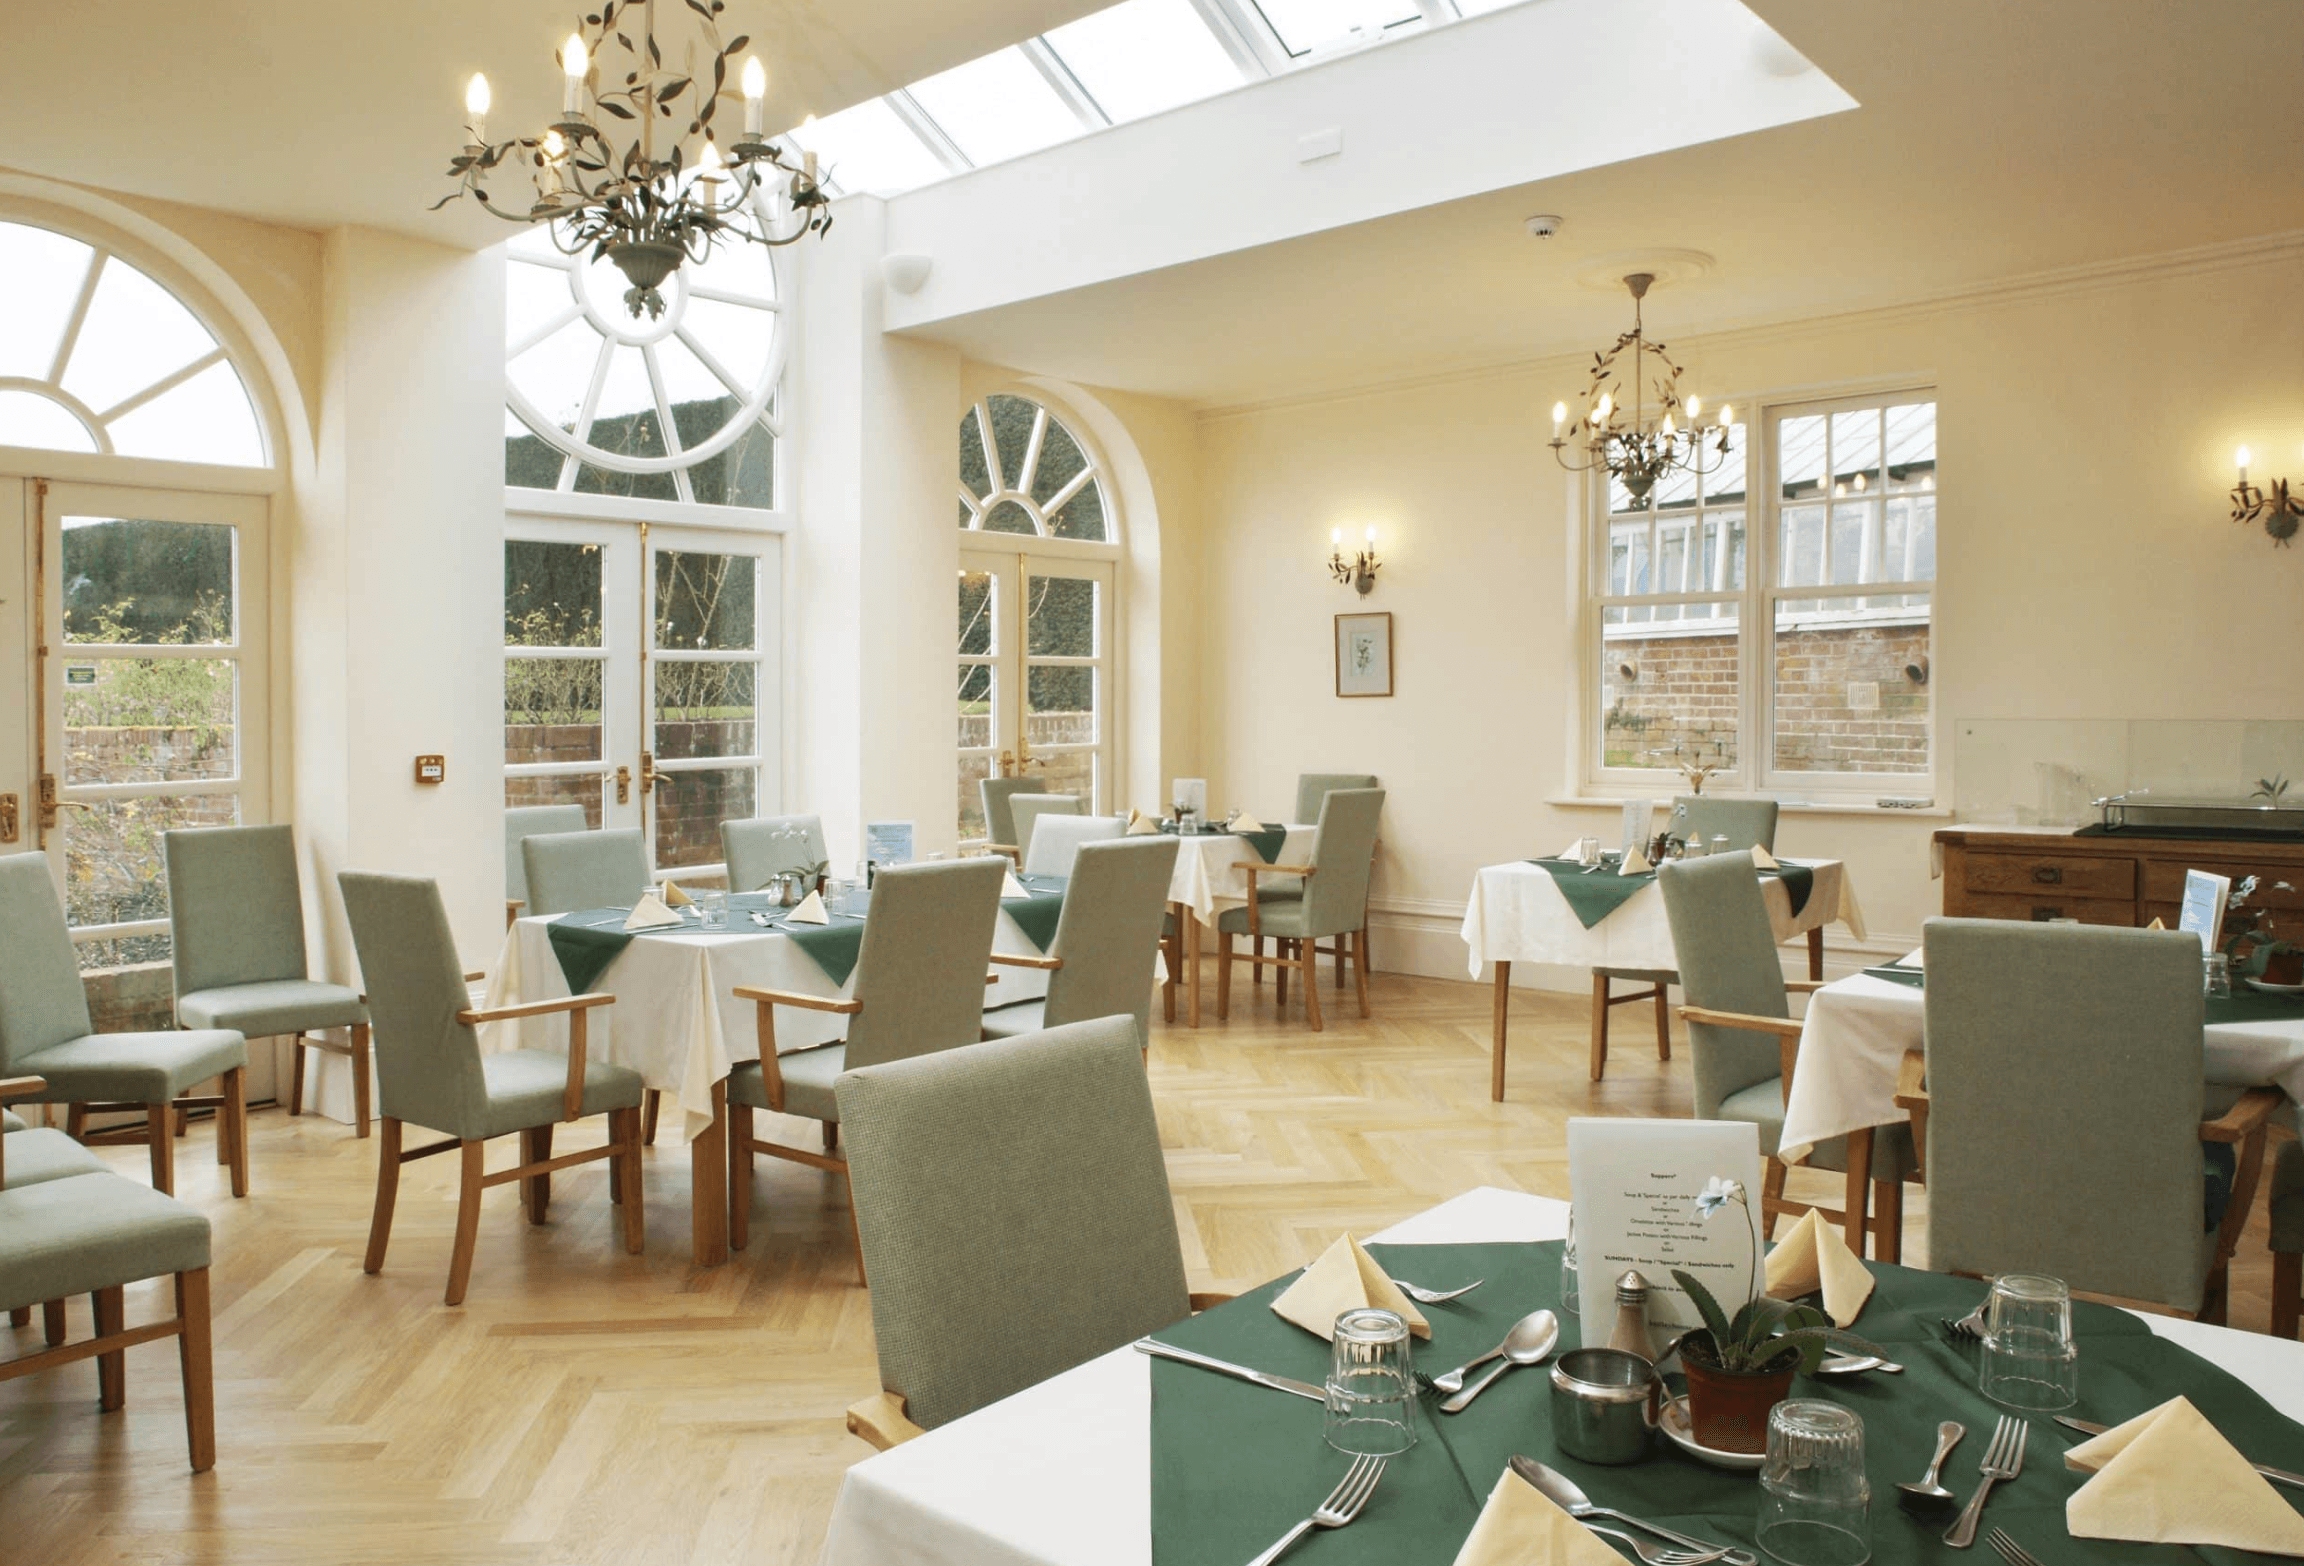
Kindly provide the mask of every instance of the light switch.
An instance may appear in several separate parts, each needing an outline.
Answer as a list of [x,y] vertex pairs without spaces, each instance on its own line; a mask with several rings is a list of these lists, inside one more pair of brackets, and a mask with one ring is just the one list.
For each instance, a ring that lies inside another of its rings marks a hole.
[[415,758],[414,779],[419,785],[436,785],[444,782],[445,772],[445,758],[441,755],[420,755]]

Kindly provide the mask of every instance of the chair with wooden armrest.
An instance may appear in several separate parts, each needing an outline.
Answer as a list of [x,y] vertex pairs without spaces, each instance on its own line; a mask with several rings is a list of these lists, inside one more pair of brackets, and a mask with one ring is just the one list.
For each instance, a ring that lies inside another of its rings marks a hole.
[[882,1391],[849,1410],[849,1429],[880,1447],[936,1427],[1186,1317],[1193,1307],[1147,1078],[1131,1053],[1138,1037],[1126,1017],[1109,1018],[845,1072],[836,1083],[858,1228],[873,1281],[871,1304]]
[[504,811],[507,927],[514,923],[526,907],[529,894],[522,843],[529,836],[585,832],[591,826],[584,807],[577,803],[509,808]]
[[1009,797],[1009,806],[1014,825],[1018,868],[1029,865],[1036,824],[1044,816],[1077,816],[1085,813],[1085,803],[1079,795],[1047,793],[1017,793]]
[[1035,875],[1070,876],[1075,856],[1083,844],[1127,836],[1125,816],[1042,812],[1034,818],[1029,849],[1024,855],[1022,870]]
[[1691,841],[1700,840],[1709,845],[1715,837],[1727,837],[1730,852],[1761,848],[1773,853],[1780,813],[1779,801],[1771,799],[1744,799],[1705,795],[1676,796],[1669,825],[1671,835]]
[[[2,1112],[0,1143],[0,1191],[86,1174],[110,1172],[105,1164],[78,1141],[60,1130],[28,1127],[12,1113]],[[61,1297],[43,1302],[47,1343],[61,1344],[66,1337],[64,1302]],[[41,1078],[28,1076],[0,1080],[0,1101],[33,1096],[46,1086]],[[31,1306],[23,1303],[10,1309],[11,1324],[20,1327],[30,1324]]]
[[[1245,958],[1256,971],[1270,965],[1279,970],[1276,1001],[1286,1011],[1288,970],[1300,973],[1310,1028],[1321,1032],[1323,1023],[1314,967],[1316,943],[1322,938],[1353,937],[1359,1015],[1367,1018],[1366,906],[1378,825],[1385,797],[1383,789],[1340,789],[1326,793],[1306,865],[1261,864],[1252,855],[1241,862],[1249,897],[1244,906],[1223,911],[1218,918],[1218,1017],[1228,1018],[1234,937],[1245,934],[1251,942]],[[1272,898],[1265,877],[1302,877],[1301,894]],[[1275,940],[1274,956],[1264,956],[1260,944],[1267,935]]]
[[1046,996],[985,1011],[982,1018],[983,1038],[1014,1037],[1061,1025],[1121,1014],[1134,1021],[1141,1049],[1149,1050],[1150,989],[1146,974],[1156,958],[1168,892],[1179,847],[1175,837],[1163,835],[1090,843],[1077,851],[1055,934],[1045,956],[1034,958],[994,952],[993,963],[1046,969],[1051,973]]
[[[1763,1233],[1778,1216],[1804,1214],[1814,1205],[1786,1200],[1787,1166],[1778,1155],[1785,1109],[1797,1062],[1802,1023],[1790,1017],[1786,980],[1751,855],[1739,852],[1667,863],[1658,876],[1687,1002],[1680,1009],[1690,1040],[1696,1119],[1742,1120],[1756,1124],[1766,1162],[1762,1206]],[[1869,1231],[1879,1259],[1895,1262],[1901,1255],[1902,1184],[1916,1165],[1908,1129],[1900,1125],[1861,1130],[1814,1146],[1805,1161],[1809,1167],[1844,1172],[1846,1195],[1842,1209],[1816,1208],[1841,1225],[1851,1248],[1861,1255]]]
[[2222,1320],[2229,1265],[2260,1176],[2268,1118],[2286,1102],[2274,1088],[2250,1088],[2220,1114],[2210,1115],[2201,1057],[2204,1016],[2198,939],[2188,932],[1933,918],[1924,925],[1926,1048],[1921,1068],[1906,1060],[1898,1091],[1925,1142],[1932,1267],[1959,1273],[2042,1272],[2064,1279],[2075,1291]]
[[[1288,819],[1292,824],[1317,824],[1326,794],[1346,789],[1373,789],[1381,786],[1377,774],[1321,774],[1299,774],[1293,814]],[[1332,946],[1314,946],[1314,955],[1333,956],[1335,985],[1338,990],[1345,988],[1355,943],[1365,939],[1366,917],[1359,931],[1337,938]],[[1269,902],[1303,895],[1299,885],[1275,887],[1264,894]],[[1254,969],[1255,981],[1261,983],[1261,969]]]
[[776,875],[794,871],[806,872],[829,862],[829,855],[821,815],[800,814],[727,821],[720,827],[729,890],[738,894],[760,890]]
[[[381,1121],[377,1193],[364,1271],[380,1273],[389,1241],[401,1164],[456,1149],[462,1162],[458,1214],[445,1300],[459,1305],[469,1285],[483,1189],[518,1180],[531,1224],[545,1222],[552,1173],[585,1163],[611,1159],[610,1194],[621,1206],[625,1247],[633,1255],[644,1249],[640,1122],[643,1081],[634,1071],[588,1059],[588,1011],[613,1002],[613,995],[588,994],[486,1010],[472,1010],[437,883],[424,879],[345,871],[338,878],[375,1021]],[[481,1054],[477,1026],[559,1013],[568,1015],[568,1050],[522,1049]],[[604,1147],[553,1157],[552,1127],[598,1114],[609,1116],[610,1140]],[[522,1138],[521,1162],[492,1174],[484,1168],[487,1141],[517,1132]],[[403,1126],[410,1123],[445,1133],[447,1139],[404,1151]]]
[[1042,777],[1020,775],[1007,777],[989,777],[979,780],[980,794],[988,834],[987,853],[1008,856],[1020,868],[1022,863],[1022,846],[1011,805],[1012,799],[1019,794],[1040,794],[1046,791],[1046,780]]
[[[516,845],[524,864],[529,916],[548,916],[598,908],[632,907],[650,888],[646,843],[639,829],[583,830],[582,823],[565,832],[531,832]],[[651,1088],[645,1096],[642,1135],[643,1145],[654,1145],[661,1092]]]
[[[844,1175],[849,1165],[838,1153],[840,1115],[833,1083],[850,1066],[875,1065],[977,1042],[981,1034],[984,994],[1006,865],[995,856],[890,867],[878,873],[848,999],[744,986],[733,993],[756,1004],[760,1060],[737,1065],[726,1081],[730,1247],[746,1247],[752,1201],[754,1156],[761,1153]],[[778,1055],[774,1012],[778,1006],[805,1008],[849,1018],[844,1040]],[[758,1139],[753,1132],[755,1110],[815,1119],[825,1126],[822,1153]],[[865,1278],[859,1247],[859,1282]]]

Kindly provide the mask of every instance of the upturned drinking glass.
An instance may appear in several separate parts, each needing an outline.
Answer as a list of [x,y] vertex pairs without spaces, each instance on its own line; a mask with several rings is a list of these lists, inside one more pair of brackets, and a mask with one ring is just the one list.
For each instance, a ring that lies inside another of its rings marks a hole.
[[1861,1566],[1870,1559],[1869,1486],[1865,1466],[1863,1421],[1855,1412],[1834,1403],[1794,1399],[1777,1405],[1771,1412],[1755,1537],[1766,1555],[1788,1566]]
[[1563,1247],[1560,1278],[1561,1315],[1574,1316],[1580,1312],[1580,1264],[1573,1216],[1571,1212]]
[[1988,1299],[1978,1389],[1991,1400],[2018,1409],[2049,1411],[2070,1407],[2077,1401],[2078,1351],[2072,1328],[2070,1291],[2064,1281],[2043,1275],[2007,1274],[1995,1279]]
[[1393,1311],[1362,1307],[1342,1312],[1334,1322],[1332,1366],[1326,1381],[1325,1439],[1332,1448],[1349,1454],[1393,1455],[1407,1450],[1417,1442],[1415,1386],[1410,1335],[1406,1321]]

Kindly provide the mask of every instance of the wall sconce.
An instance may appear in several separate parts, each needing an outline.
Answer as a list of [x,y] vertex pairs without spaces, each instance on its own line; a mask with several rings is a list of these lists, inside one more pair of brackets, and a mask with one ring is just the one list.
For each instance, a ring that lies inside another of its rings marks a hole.
[[2250,484],[2248,476],[2251,451],[2244,444],[2236,452],[2237,481],[2231,493],[2232,521],[2245,525],[2261,519],[2266,532],[2278,546],[2288,547],[2304,522],[2304,510],[2291,494],[2288,479],[2275,479],[2269,492]]
[[1349,560],[1341,552],[1341,528],[1332,529],[1332,549],[1328,567],[1335,582],[1353,586],[1358,594],[1364,596],[1371,593],[1381,562],[1374,545],[1375,529],[1371,524],[1366,530],[1364,546]]

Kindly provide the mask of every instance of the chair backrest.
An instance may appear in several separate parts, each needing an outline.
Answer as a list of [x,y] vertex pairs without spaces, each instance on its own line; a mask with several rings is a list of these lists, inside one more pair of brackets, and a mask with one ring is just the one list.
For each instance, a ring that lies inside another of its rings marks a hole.
[[1673,836],[1691,839],[1701,837],[1708,845],[1714,836],[1726,836],[1729,850],[1748,850],[1758,846],[1773,853],[1780,807],[1776,800],[1719,798],[1695,795],[1675,797],[1671,826]]
[[[1693,1006],[1774,1018],[1790,1016],[1781,964],[1755,867],[1749,851],[1668,863],[1660,868],[1659,881],[1686,1001]],[[1691,1021],[1689,1028],[1696,1119],[1717,1119],[1722,1101],[1739,1090],[1781,1076],[1781,1053],[1775,1036]]]
[[531,915],[548,915],[593,908],[631,906],[649,887],[646,846],[640,829],[621,829],[533,835],[521,842],[529,893],[527,912]]
[[485,1124],[487,1097],[475,1029],[456,1020],[456,1013],[470,1004],[461,965],[436,883],[428,879],[343,871],[338,877],[366,993],[383,1115],[457,1136],[478,1136]]
[[46,855],[36,852],[0,856],[0,1075],[13,1070],[44,1049],[88,1035],[93,1031],[76,955]]
[[873,1065],[979,1041],[991,947],[998,919],[1000,888],[1011,867],[1002,856],[982,856],[955,861],[919,863],[880,870],[873,885],[851,993],[863,1008],[850,1022],[845,1060],[849,1066]]
[[1043,815],[1077,815],[1084,812],[1084,804],[1079,796],[1064,794],[1019,794],[1011,795],[1009,803],[1017,836],[1013,841],[1022,854],[1029,855],[1035,824]]
[[1126,821],[1124,817],[1057,814],[1048,814],[1035,821],[1030,848],[1025,850],[1022,869],[1035,874],[1069,875],[1076,855],[1083,843],[1125,837]]
[[1377,775],[1361,774],[1328,774],[1307,773],[1299,775],[1294,813],[1288,820],[1296,824],[1316,824],[1319,820],[1323,801],[1329,792],[1346,789],[1374,789],[1380,785]]
[[1306,934],[1317,938],[1358,930],[1365,921],[1374,850],[1385,792],[1379,788],[1331,790],[1324,796],[1309,856],[1318,872],[1304,883]]
[[177,996],[226,986],[308,976],[298,865],[290,826],[191,828],[162,834],[168,880],[174,985]]
[[729,891],[742,893],[760,890],[774,875],[793,870],[804,870],[829,861],[821,815],[778,816],[722,822],[721,829]]
[[589,830],[590,824],[583,805],[561,804],[512,808],[504,812],[506,855],[506,897],[508,901],[527,902],[528,890],[525,863],[521,845],[525,838],[536,835],[574,833]]
[[1962,919],[1930,919],[1923,925],[1929,1113],[1925,1162],[1929,1190],[1931,1267],[1940,1271],[2049,1273],[2082,1290],[2197,1309],[2208,1259],[2203,1232],[2202,947],[2191,933]]
[[1140,1046],[1149,1046],[1149,1014],[1152,980],[1179,842],[1166,834],[1086,844],[1078,850],[1050,953],[1064,965],[1050,975],[1043,1015],[1048,1027],[1120,1014],[1133,1017]]
[[1020,847],[1010,802],[1018,794],[1044,792],[1044,779],[1028,776],[990,777],[980,780],[980,793],[987,824],[988,840],[991,844]]
[[905,1397],[910,1418],[931,1429],[1187,1316],[1187,1283],[1153,1105],[1131,1028],[1117,1016],[845,1073],[837,1084],[855,1214],[868,1273],[882,1385]]

